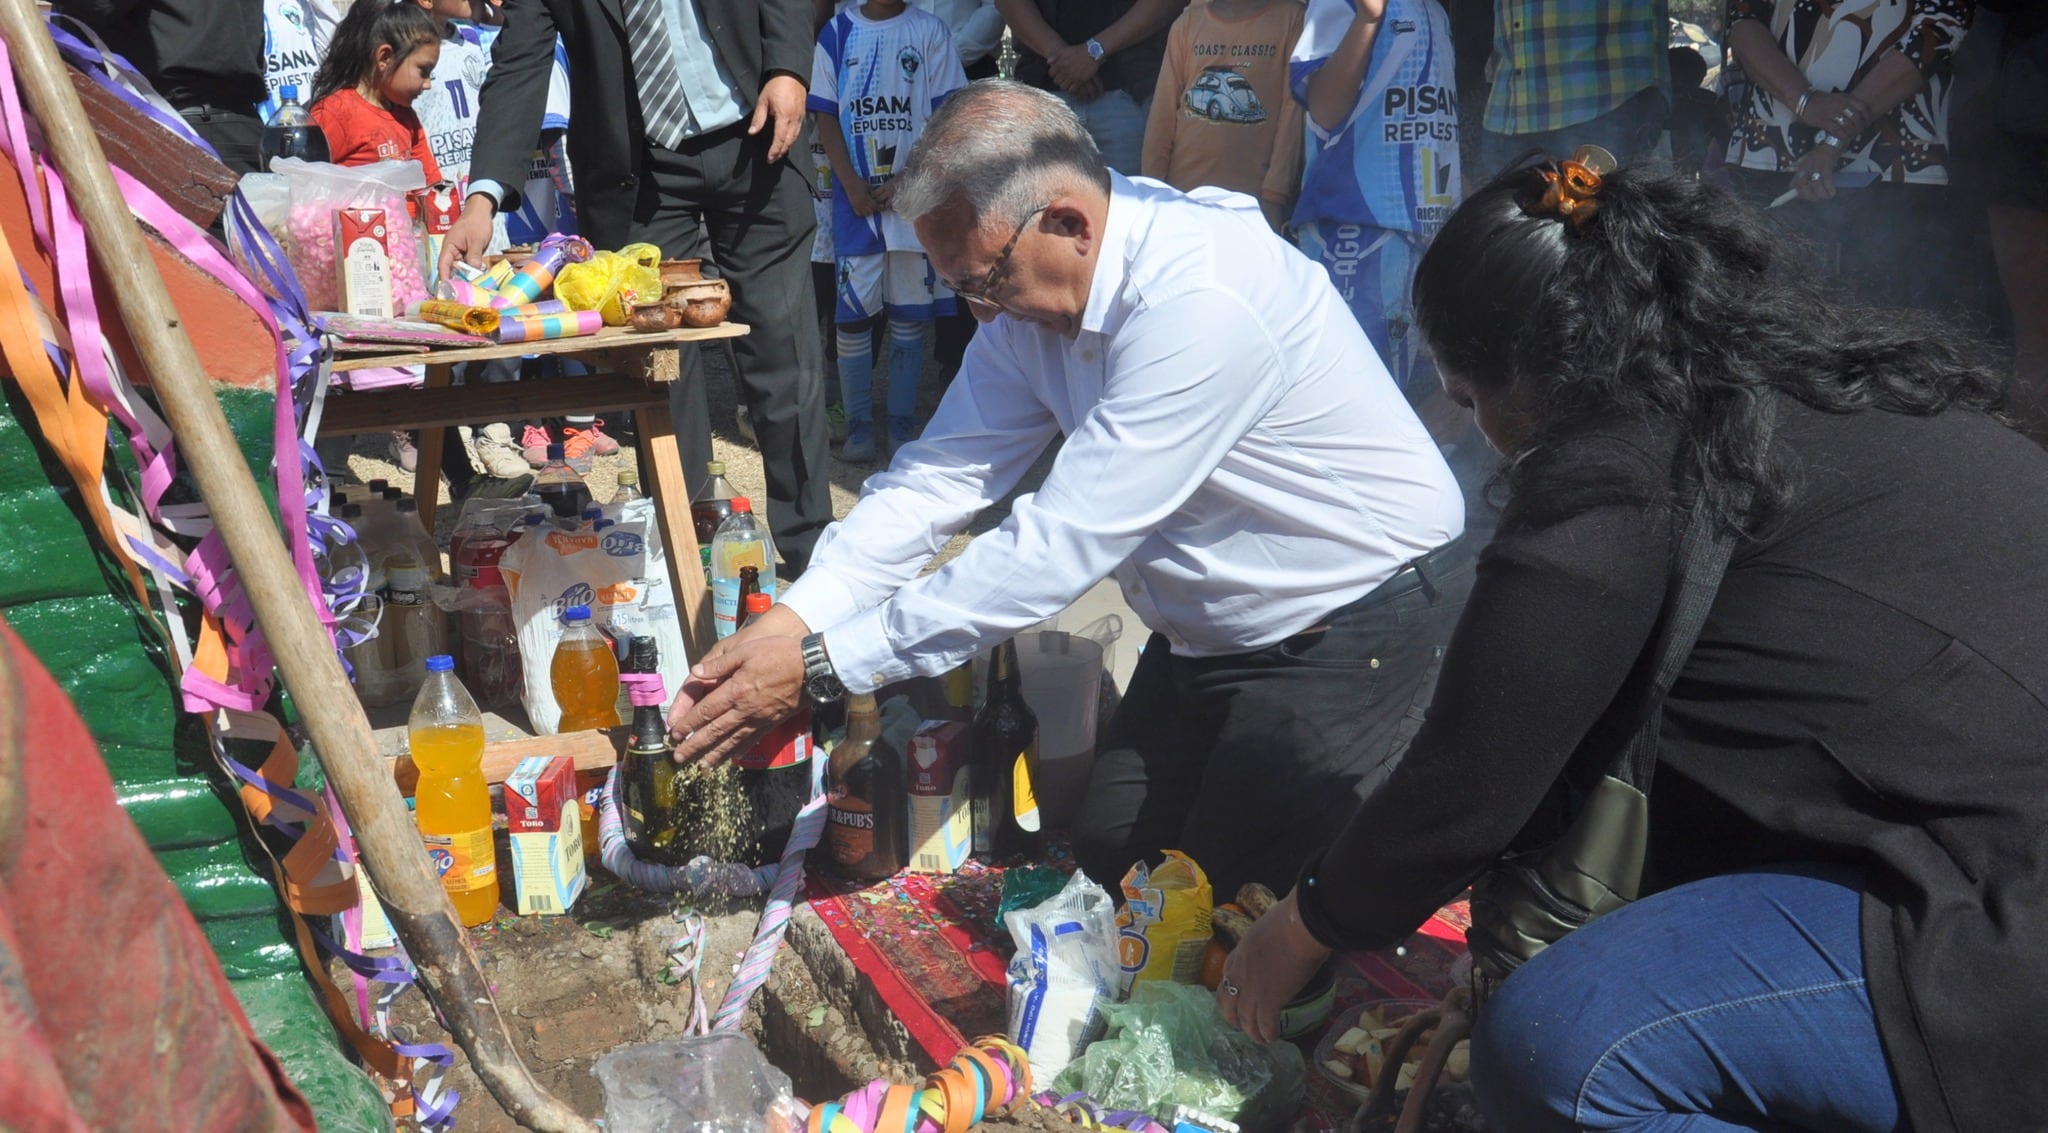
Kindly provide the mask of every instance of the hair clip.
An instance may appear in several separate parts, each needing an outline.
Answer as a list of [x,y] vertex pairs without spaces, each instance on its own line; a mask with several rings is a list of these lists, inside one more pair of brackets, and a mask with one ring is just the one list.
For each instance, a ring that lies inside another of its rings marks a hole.
[[1581,145],[1572,156],[1535,170],[1545,183],[1543,195],[1531,205],[1525,206],[1525,211],[1534,216],[1554,216],[1576,229],[1596,214],[1599,208],[1598,195],[1603,185],[1604,175],[1613,172],[1619,165],[1611,153],[1596,145]]

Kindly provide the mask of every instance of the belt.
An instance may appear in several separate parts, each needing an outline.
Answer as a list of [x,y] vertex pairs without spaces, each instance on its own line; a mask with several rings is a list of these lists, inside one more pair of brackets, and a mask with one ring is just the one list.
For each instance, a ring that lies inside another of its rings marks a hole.
[[1419,590],[1433,600],[1444,591],[1439,580],[1462,564],[1469,555],[1469,539],[1462,533],[1427,553],[1411,560],[1365,595],[1332,612],[1301,633],[1310,633],[1327,629],[1333,620],[1346,613],[1375,607]]

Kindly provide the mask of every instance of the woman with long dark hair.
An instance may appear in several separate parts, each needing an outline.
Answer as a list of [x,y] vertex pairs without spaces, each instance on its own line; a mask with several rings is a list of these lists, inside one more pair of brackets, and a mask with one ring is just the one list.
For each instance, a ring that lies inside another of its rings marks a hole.
[[1942,1130],[2048,1126],[2048,979],[2048,527],[2048,456],[1992,415],[1998,377],[1947,330],[1911,315],[1837,306],[1761,219],[1717,188],[1651,171],[1554,162],[1512,170],[1465,201],[1422,260],[1414,289],[1418,318],[1451,398],[1469,406],[1505,460],[1506,508],[1451,646],[1427,721],[1389,780],[1233,955],[1217,998],[1227,1017],[1263,1039],[1283,1005],[1334,948],[1390,948],[1508,852],[1556,837],[1558,810],[1600,777],[1638,720],[1682,533],[1697,507],[1736,542],[1731,562],[1662,710],[1643,897],[1550,945],[1500,983],[1478,1012],[1472,1078],[1492,1128]]

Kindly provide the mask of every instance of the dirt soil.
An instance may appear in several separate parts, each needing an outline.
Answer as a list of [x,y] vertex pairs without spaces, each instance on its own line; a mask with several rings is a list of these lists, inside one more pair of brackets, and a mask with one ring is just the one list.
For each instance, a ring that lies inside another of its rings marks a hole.
[[[668,946],[682,936],[687,907],[676,898],[647,894],[622,884],[600,869],[593,874],[592,887],[565,917],[521,917],[502,907],[499,918],[471,930],[471,937],[520,1053],[543,1086],[584,1115],[601,1117],[604,1092],[591,1070],[598,1056],[622,1046],[682,1037],[690,1021],[692,988],[673,969]],[[834,1097],[880,1075],[911,1081],[919,1072],[913,1064],[880,1059],[861,1028],[830,1004],[795,948],[782,949],[769,980],[750,1005],[743,1028],[791,1078],[800,1098]],[[752,940],[761,903],[752,899],[705,910],[706,943],[702,969],[706,1013],[715,1013],[740,958]],[[448,1084],[461,1093],[456,1126],[465,1133],[495,1133],[517,1129],[460,1057]],[[453,1043],[421,993],[408,990],[393,1006],[394,1031],[401,1039]]]

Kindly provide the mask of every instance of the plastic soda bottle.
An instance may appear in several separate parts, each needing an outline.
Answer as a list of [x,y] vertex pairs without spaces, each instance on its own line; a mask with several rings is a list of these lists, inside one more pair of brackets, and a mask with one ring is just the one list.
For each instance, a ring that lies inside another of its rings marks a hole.
[[616,707],[619,690],[619,667],[610,642],[594,626],[588,606],[570,606],[563,613],[564,632],[553,654],[550,671],[551,688],[561,710],[557,733],[615,727],[621,723]]
[[297,157],[309,162],[326,162],[330,160],[330,151],[323,130],[312,122],[307,108],[299,102],[297,85],[286,84],[279,87],[280,103],[263,125],[260,138],[264,169],[268,170],[274,158]]
[[742,568],[752,566],[758,571],[759,590],[772,595],[776,592],[775,551],[766,525],[755,520],[748,497],[736,497],[730,501],[734,513],[721,524],[711,544],[711,572],[716,636],[722,640],[736,631],[741,601]]
[[546,449],[547,461],[536,475],[531,491],[545,503],[558,519],[576,521],[590,501],[590,494],[582,476],[565,460],[563,444],[549,444]]
[[629,468],[618,470],[616,481],[616,489],[612,498],[605,506],[606,516],[612,518],[617,518],[627,503],[644,498],[644,494],[639,489],[639,478],[636,470]]
[[707,465],[708,480],[692,500],[691,507],[692,520],[707,580],[711,574],[711,545],[719,528],[732,513],[732,500],[738,495],[724,475],[724,464],[720,461],[709,461]]
[[489,793],[481,763],[486,738],[479,708],[454,673],[453,657],[438,653],[426,660],[427,677],[414,702],[408,727],[411,755],[420,772],[416,792],[416,820],[430,857],[463,925],[471,927],[493,918],[500,897]]

